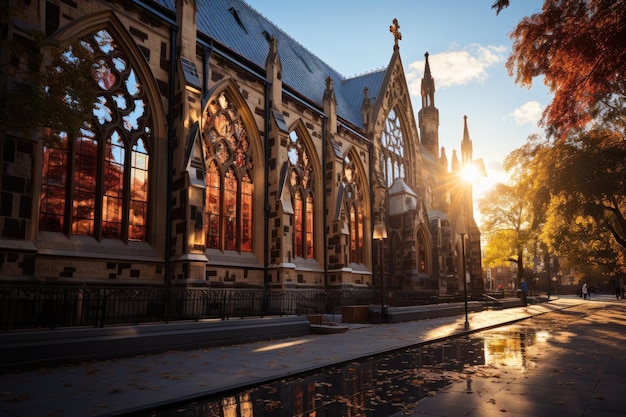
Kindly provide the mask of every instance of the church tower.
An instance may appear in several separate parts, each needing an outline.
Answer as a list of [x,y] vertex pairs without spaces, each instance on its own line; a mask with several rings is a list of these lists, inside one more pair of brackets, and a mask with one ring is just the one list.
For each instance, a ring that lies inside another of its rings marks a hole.
[[438,134],[439,120],[439,112],[435,105],[435,83],[431,73],[429,62],[429,55],[427,51],[425,54],[425,69],[421,84],[422,108],[418,111],[419,126],[422,145],[423,149],[430,153],[433,156],[437,158],[439,146]]

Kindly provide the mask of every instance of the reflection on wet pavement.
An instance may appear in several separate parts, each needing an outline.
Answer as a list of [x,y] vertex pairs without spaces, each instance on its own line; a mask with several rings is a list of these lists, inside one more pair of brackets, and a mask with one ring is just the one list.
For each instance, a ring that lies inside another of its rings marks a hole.
[[472,380],[479,377],[497,377],[498,372],[524,372],[533,365],[529,351],[546,342],[550,336],[547,329],[538,330],[520,324],[436,343],[401,350],[370,358],[320,370],[316,372],[251,388],[219,397],[213,397],[185,404],[151,411],[144,416],[270,417],[297,416],[301,417],[372,416],[388,416],[414,408],[417,401],[454,382],[467,380],[467,393],[472,391]]

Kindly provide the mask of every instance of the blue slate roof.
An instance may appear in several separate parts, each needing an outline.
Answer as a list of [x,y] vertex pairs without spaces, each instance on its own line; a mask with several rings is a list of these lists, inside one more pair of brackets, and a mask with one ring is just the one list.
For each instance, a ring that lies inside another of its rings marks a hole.
[[[278,50],[282,65],[283,84],[288,86],[321,107],[327,76],[333,79],[338,116],[358,127],[363,127],[361,109],[364,86],[369,89],[368,95],[374,101],[382,84],[386,68],[351,78],[346,78],[320,59],[253,8],[242,0],[197,0],[197,30],[264,69],[270,45],[270,39],[275,36],[278,41]],[[154,0],[174,12],[175,0]]]

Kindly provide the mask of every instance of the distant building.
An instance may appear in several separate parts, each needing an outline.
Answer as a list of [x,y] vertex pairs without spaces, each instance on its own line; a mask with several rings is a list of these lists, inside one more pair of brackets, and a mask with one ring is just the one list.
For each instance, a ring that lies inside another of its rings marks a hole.
[[511,262],[510,265],[502,266],[498,266],[487,269],[487,274],[488,282],[486,286],[491,290],[503,290],[508,291],[517,289],[517,265]]
[[[471,290],[482,291],[480,234],[473,217],[471,184],[461,183],[461,167],[474,163],[467,121],[459,122],[461,158],[453,150],[450,162],[445,150],[439,147],[439,110],[435,105],[435,83],[426,53],[421,106],[415,119],[400,53],[400,27],[395,19],[390,26],[390,60],[386,68],[346,79],[241,0],[181,1],[51,1],[20,2],[24,10],[11,9],[6,30],[8,38],[28,43],[33,28],[53,39],[81,39],[94,60],[94,85],[98,86],[99,98],[88,126],[78,138],[57,131],[58,141],[44,146],[37,131],[27,138],[10,131],[1,132],[0,277],[1,281],[93,285],[162,285],[275,288],[376,288],[382,269],[388,288],[452,293],[462,289],[462,252],[466,255]],[[2,88],[8,88],[19,74],[17,63],[2,45],[1,65],[10,69],[2,79]]]

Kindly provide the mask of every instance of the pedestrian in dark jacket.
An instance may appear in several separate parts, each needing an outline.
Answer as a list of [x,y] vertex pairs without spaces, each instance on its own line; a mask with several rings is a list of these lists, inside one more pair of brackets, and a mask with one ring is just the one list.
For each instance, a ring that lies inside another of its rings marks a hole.
[[524,278],[522,278],[520,285],[520,289],[522,293],[522,297],[523,305],[526,306],[528,305],[528,287],[526,282]]

